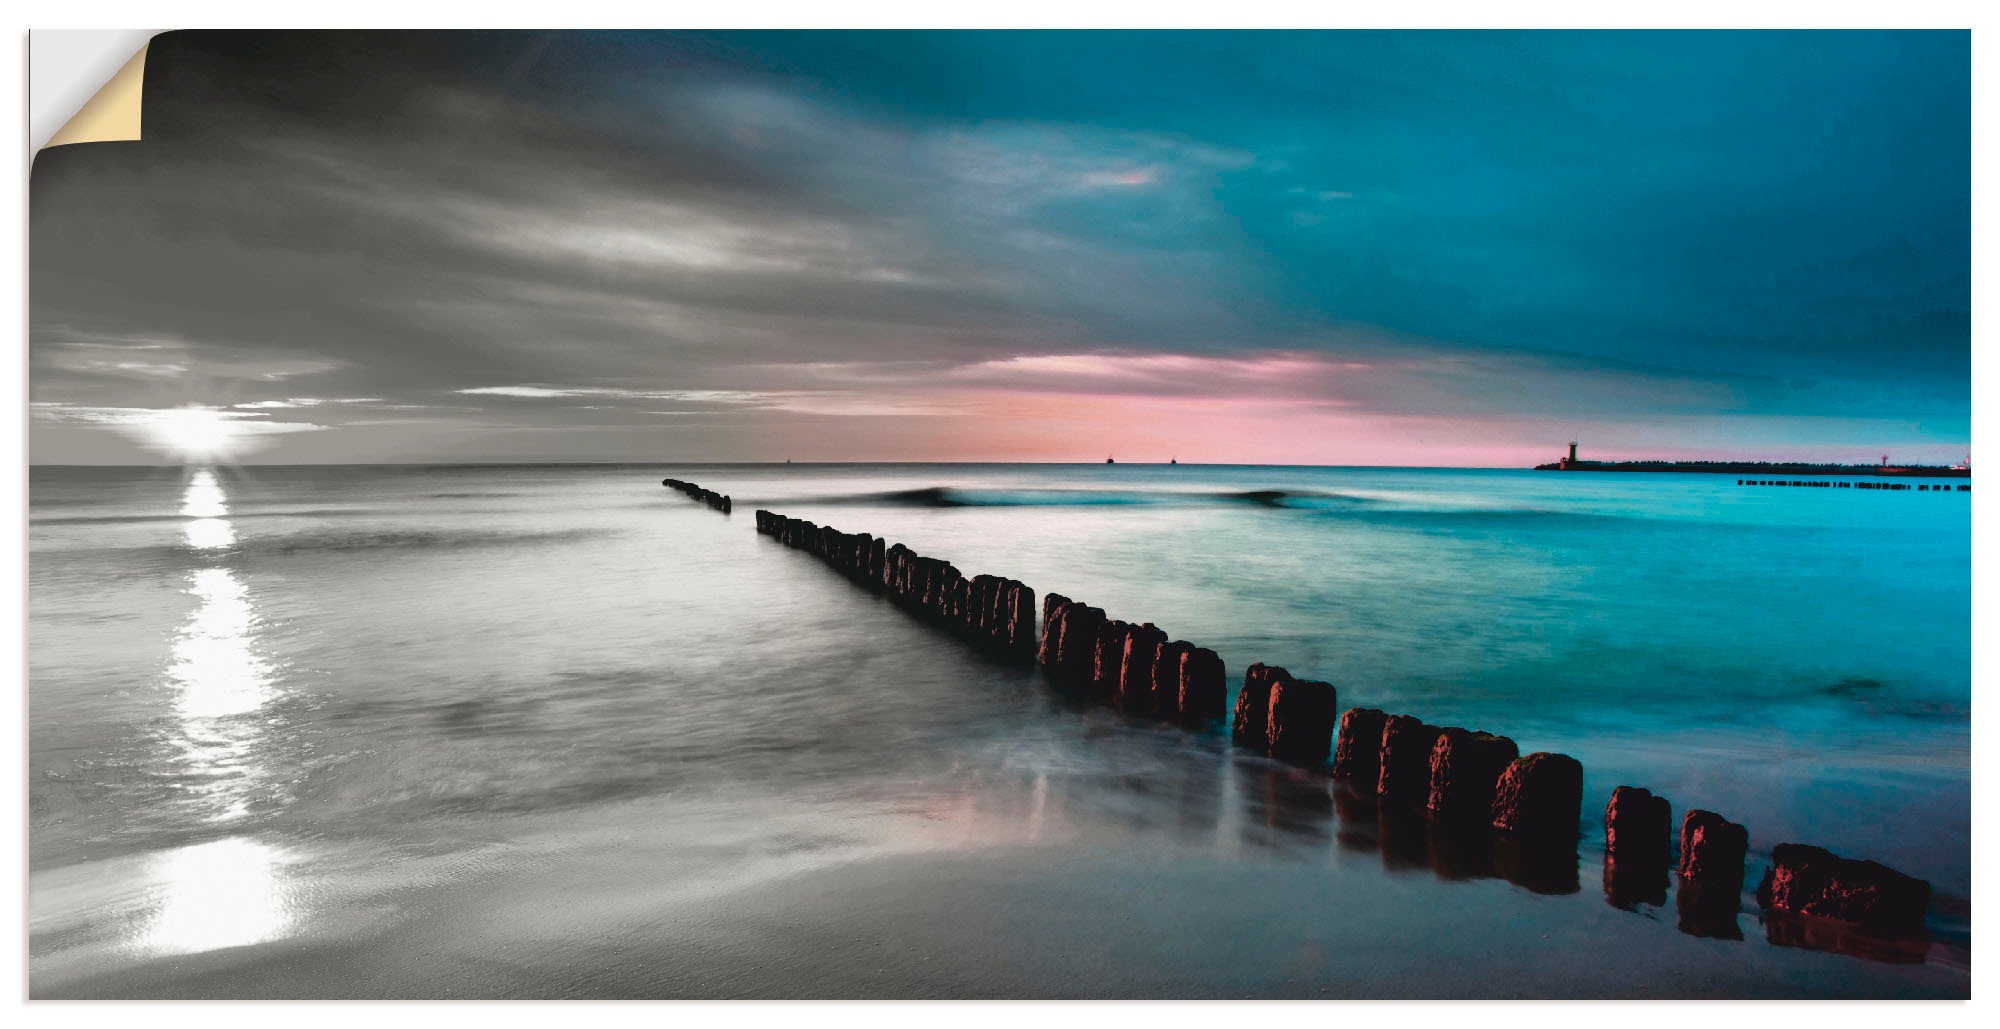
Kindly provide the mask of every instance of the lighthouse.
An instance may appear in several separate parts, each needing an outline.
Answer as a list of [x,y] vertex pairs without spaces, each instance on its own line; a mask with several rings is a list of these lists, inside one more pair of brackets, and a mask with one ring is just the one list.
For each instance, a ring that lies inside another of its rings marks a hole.
[[1568,445],[1568,457],[1558,463],[1558,469],[1563,470],[1571,470],[1578,466],[1577,448],[1579,443],[1572,441]]

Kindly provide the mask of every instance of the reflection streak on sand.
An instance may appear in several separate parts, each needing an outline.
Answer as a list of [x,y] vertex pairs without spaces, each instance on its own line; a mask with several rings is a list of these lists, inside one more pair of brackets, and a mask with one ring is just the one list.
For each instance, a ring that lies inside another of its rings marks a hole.
[[158,954],[192,953],[263,942],[285,935],[291,921],[286,899],[286,887],[280,873],[285,858],[277,849],[244,837],[232,837],[164,852],[147,861],[146,873],[153,881],[154,909],[137,942],[139,949]]

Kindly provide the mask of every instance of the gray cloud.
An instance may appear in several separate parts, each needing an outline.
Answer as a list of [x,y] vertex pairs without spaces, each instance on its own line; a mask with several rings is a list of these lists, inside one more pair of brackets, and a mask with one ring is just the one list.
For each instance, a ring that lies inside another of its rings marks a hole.
[[[560,58],[623,40],[471,36],[462,53],[425,37],[329,38],[326,60],[281,72],[282,41],[268,58],[200,33],[163,38],[146,143],[62,148],[39,157],[33,183],[30,359],[37,461],[85,448],[68,412],[204,404],[262,416],[255,424],[368,429],[389,409],[451,429],[438,457],[586,456],[576,432],[599,431],[602,457],[761,455],[769,442],[846,432],[860,449],[864,421],[950,417],[990,392],[1178,398],[1272,396],[1379,414],[1612,418],[1625,414],[1821,415],[1840,402],[1890,416],[1940,411],[1937,379],[1866,391],[1851,365],[1714,361],[1735,328],[1691,337],[1685,311],[1655,310],[1610,285],[1615,269],[1549,239],[1507,238],[1520,260],[1575,289],[1496,290],[1483,278],[1506,225],[1470,212],[1450,236],[1428,235],[1422,267],[1383,262],[1369,237],[1420,201],[1379,182],[1379,169],[1340,174],[1315,147],[1341,147],[1303,131],[1290,141],[1162,115],[961,117],[907,111],[745,67],[688,39],[634,43],[646,59],[607,87]],[[268,453],[303,459],[396,457],[376,434],[342,431],[282,441]],[[1901,306],[1909,332],[1963,333],[1948,283]],[[1562,301],[1590,311],[1606,341],[1547,334]],[[1851,293],[1855,332],[1882,332],[1886,299]],[[1299,291],[1335,280],[1364,301],[1330,308]],[[1850,278],[1897,253],[1842,253]],[[1758,281],[1731,280],[1743,304],[1761,303]],[[1433,317],[1379,317],[1390,299]],[[1781,290],[1800,267],[1773,262],[1772,282]]]

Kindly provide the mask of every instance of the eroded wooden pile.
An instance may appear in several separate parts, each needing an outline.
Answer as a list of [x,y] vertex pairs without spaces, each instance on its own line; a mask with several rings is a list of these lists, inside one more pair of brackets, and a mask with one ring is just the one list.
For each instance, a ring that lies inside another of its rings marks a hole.
[[966,576],[948,562],[920,555],[900,544],[888,545],[884,539],[861,533],[849,533],[760,509],[755,512],[757,530],[786,545],[815,556],[862,587],[884,595],[909,612],[998,657],[1024,662],[1035,652],[1035,592],[1019,581],[987,575]]
[[664,478],[661,485],[675,490],[714,509],[726,514],[731,512],[732,503],[729,497],[704,488],[692,482],[671,478]]

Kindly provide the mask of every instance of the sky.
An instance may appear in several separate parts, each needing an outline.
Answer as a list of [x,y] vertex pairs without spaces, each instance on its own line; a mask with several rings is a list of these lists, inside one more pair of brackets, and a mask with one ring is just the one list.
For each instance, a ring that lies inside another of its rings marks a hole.
[[625,461],[1052,461],[1517,466],[1553,459],[1574,439],[1585,457],[1957,462],[1970,440],[1970,48],[1966,32],[755,32],[468,33],[177,32],[155,38],[147,57],[143,141],[54,147],[37,155],[30,186],[30,456],[33,463]]

